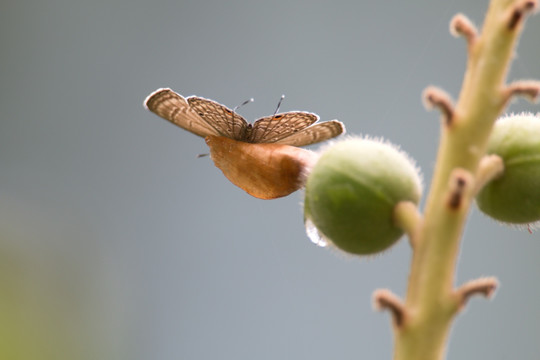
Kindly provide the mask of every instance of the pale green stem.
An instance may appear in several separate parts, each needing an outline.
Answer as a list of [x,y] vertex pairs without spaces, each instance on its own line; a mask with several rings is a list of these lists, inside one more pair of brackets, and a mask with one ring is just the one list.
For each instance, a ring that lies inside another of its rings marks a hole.
[[495,179],[501,175],[504,171],[504,163],[502,158],[497,155],[493,154],[484,156],[480,162],[476,176],[476,181],[474,193],[478,194],[487,183]]
[[398,227],[404,230],[408,237],[410,241],[412,247],[414,248],[418,238],[418,234],[422,224],[422,216],[418,209],[416,204],[412,202],[408,201],[404,201],[397,204],[394,209],[394,224]]
[[458,208],[453,208],[448,205],[449,187],[452,172],[458,168],[471,174],[476,174],[480,159],[484,156],[488,138],[494,122],[505,106],[504,84],[517,37],[522,27],[522,21],[513,29],[508,28],[511,10],[518,2],[510,0],[492,0],[485,21],[482,33],[469,47],[469,59],[461,92],[450,123],[443,126],[435,170],[424,213],[424,221],[414,248],[405,307],[407,314],[406,322],[400,327],[394,326],[395,341],[394,360],[439,360],[444,358],[447,339],[452,321],[460,306],[460,302],[454,290],[454,274],[461,236],[471,202],[471,196],[464,196]]

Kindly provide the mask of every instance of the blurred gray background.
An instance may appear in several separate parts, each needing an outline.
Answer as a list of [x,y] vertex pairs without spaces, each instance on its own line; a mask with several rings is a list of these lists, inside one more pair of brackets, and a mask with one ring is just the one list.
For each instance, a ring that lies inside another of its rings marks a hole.
[[[145,97],[158,87],[170,87],[183,95],[205,96],[232,107],[253,96],[256,101],[240,110],[250,120],[273,113],[281,93],[286,95],[281,111],[304,110],[318,113],[323,120],[338,119],[346,123],[349,134],[367,134],[388,139],[416,158],[429,185],[439,134],[439,114],[426,112],[421,105],[421,91],[429,84],[441,86],[457,98],[466,61],[464,41],[450,37],[447,26],[454,13],[463,12],[480,26],[489,1],[263,1],[22,0],[3,3],[0,12],[0,269],[1,292],[0,357],[33,359],[389,359],[393,350],[389,316],[372,310],[371,295],[376,288],[387,288],[404,295],[411,251],[404,240],[383,255],[358,259],[312,245],[304,234],[300,192],[271,202],[255,199],[229,183],[209,159],[195,156],[208,151],[203,140],[156,117],[141,106]],[[540,355],[540,234],[503,227],[474,210],[467,226],[458,271],[459,283],[484,275],[496,275],[502,284],[493,301],[474,299],[453,326],[448,352],[449,359],[538,359]],[[540,78],[540,17],[529,19],[509,79]],[[509,111],[539,110],[521,99],[511,105]]]

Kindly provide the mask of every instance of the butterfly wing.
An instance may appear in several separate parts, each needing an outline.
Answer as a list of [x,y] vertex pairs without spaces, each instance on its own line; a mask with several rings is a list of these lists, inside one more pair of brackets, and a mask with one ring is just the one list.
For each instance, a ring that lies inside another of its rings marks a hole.
[[214,101],[208,99],[192,96],[194,97],[188,97],[187,100],[190,106],[196,113],[199,116],[207,122],[213,125],[221,135],[235,140],[244,141],[248,125],[246,121],[243,117],[224,106]]
[[282,139],[286,138],[308,127],[317,121],[320,118],[315,114],[307,112],[288,112],[286,113],[278,114],[262,118],[256,121],[253,125],[248,141],[254,143],[271,143],[278,142]]
[[289,136],[276,141],[275,143],[300,147],[317,143],[333,138],[341,134],[345,133],[345,127],[343,123],[337,120],[332,120],[330,121],[324,122],[313,125],[306,128]]
[[184,129],[196,135],[203,137],[211,135],[221,135],[215,126],[199,116],[195,111],[191,109],[189,104],[182,96],[167,88],[163,88],[157,90],[149,95],[144,102],[145,107],[159,116]]

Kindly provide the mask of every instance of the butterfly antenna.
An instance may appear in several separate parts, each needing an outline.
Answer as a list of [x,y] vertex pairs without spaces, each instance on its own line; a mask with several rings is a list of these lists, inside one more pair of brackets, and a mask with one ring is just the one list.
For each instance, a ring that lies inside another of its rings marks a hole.
[[283,100],[284,100],[285,96],[286,95],[282,94],[275,111],[272,117],[273,118],[277,113],[278,112]]
[[[285,96],[286,95],[282,94],[279,101],[275,111],[274,112],[271,118],[271,120],[273,120],[279,110],[283,100],[284,100]],[[280,121],[276,124],[270,129],[267,127],[265,128],[261,137],[264,138],[269,131],[271,131],[278,126],[281,121]]]
[[250,98],[234,108],[233,111],[233,113],[236,112],[237,109],[249,103],[254,102],[254,98]]
[[231,122],[232,128],[232,133],[235,134],[234,127],[235,124],[234,117],[236,110],[245,105],[249,103],[254,102],[254,98],[251,98],[247,100],[233,108],[232,112],[232,116],[231,120],[233,121]]

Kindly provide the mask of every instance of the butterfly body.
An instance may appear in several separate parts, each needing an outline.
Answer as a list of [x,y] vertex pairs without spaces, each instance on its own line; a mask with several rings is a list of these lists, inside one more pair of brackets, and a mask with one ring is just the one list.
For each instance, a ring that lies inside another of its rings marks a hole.
[[158,89],[147,97],[144,104],[151,112],[194,134],[205,138],[210,150],[210,155],[215,164],[231,182],[244,190],[251,195],[263,199],[271,199],[288,195],[302,187],[306,169],[310,168],[316,157],[313,152],[298,147],[317,143],[337,136],[345,132],[344,124],[336,120],[318,123],[319,117],[313,113],[297,111],[287,112],[261,118],[250,124],[240,115],[215,101],[195,96],[185,98],[169,89]]
[[272,199],[286,196],[302,187],[308,169],[312,167],[317,158],[316,154],[311,151],[286,145],[266,143],[256,144],[247,143],[220,136],[211,136],[205,138],[210,150],[210,155],[215,164],[231,182],[241,188],[249,194],[260,199]]

